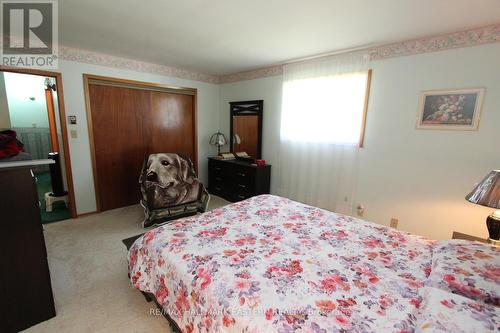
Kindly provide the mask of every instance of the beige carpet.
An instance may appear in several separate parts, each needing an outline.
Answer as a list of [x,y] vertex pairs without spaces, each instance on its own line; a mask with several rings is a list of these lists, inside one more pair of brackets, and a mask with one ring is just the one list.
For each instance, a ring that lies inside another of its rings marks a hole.
[[[30,328],[24,332],[171,332],[168,322],[161,316],[151,315],[150,311],[155,309],[154,304],[147,303],[140,292],[132,288],[127,276],[126,249],[121,240],[145,232],[140,224],[143,218],[142,207],[136,205],[76,219],[45,225],[45,237],[57,316]],[[225,200],[212,195],[209,210],[228,204]]]

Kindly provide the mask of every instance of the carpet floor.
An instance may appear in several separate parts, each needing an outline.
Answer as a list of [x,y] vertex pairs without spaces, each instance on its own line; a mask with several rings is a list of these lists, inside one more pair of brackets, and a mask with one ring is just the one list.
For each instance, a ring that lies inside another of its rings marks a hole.
[[[139,205],[135,205],[84,217],[43,225],[57,316],[30,328],[24,332],[166,332],[172,332],[164,316],[152,314],[155,308],[154,303],[147,303],[141,293],[133,288],[127,277],[127,251],[121,240],[145,232],[141,225],[143,210]],[[211,196],[209,210],[228,204],[228,202],[216,196]]]

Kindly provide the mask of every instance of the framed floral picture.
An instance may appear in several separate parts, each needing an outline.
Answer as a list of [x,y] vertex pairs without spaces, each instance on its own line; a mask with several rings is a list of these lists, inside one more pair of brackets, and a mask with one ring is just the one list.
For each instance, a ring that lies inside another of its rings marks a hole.
[[472,89],[446,90],[423,91],[421,95],[419,112],[417,120],[417,129],[433,129],[472,130],[477,130],[479,125],[480,116],[485,90],[485,88],[474,88]]

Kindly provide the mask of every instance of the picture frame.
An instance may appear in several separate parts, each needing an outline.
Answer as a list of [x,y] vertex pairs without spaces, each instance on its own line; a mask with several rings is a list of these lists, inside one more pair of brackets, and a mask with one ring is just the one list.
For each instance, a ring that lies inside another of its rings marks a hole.
[[421,92],[419,110],[417,117],[416,129],[422,129],[449,130],[465,130],[474,131],[478,130],[484,97],[486,89],[484,87],[476,88],[445,90],[430,90]]

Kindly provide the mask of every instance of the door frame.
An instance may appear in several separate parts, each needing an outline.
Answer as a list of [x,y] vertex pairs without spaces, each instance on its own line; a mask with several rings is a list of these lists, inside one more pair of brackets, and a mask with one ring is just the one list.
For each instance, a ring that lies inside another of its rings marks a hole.
[[110,86],[133,87],[137,87],[137,89],[161,91],[177,94],[189,95],[193,96],[194,128],[194,159],[193,164],[195,168],[196,172],[198,172],[198,130],[197,107],[197,94],[198,92],[196,88],[183,87],[140,81],[111,77],[83,73],[83,80],[85,104],[86,113],[91,154],[92,164],[92,168],[94,183],[94,189],[96,200],[96,206],[97,212],[101,212],[100,194],[98,190],[99,179],[97,173],[95,146],[93,133],[92,112],[90,102],[90,87],[91,81],[102,81],[99,84]]
[[41,76],[50,77],[54,78],[56,82],[60,123],[63,145],[64,158],[69,199],[69,209],[72,219],[77,217],[72,171],[67,129],[63,87],[62,73],[57,72],[35,69],[19,68],[0,66],[0,71]]

